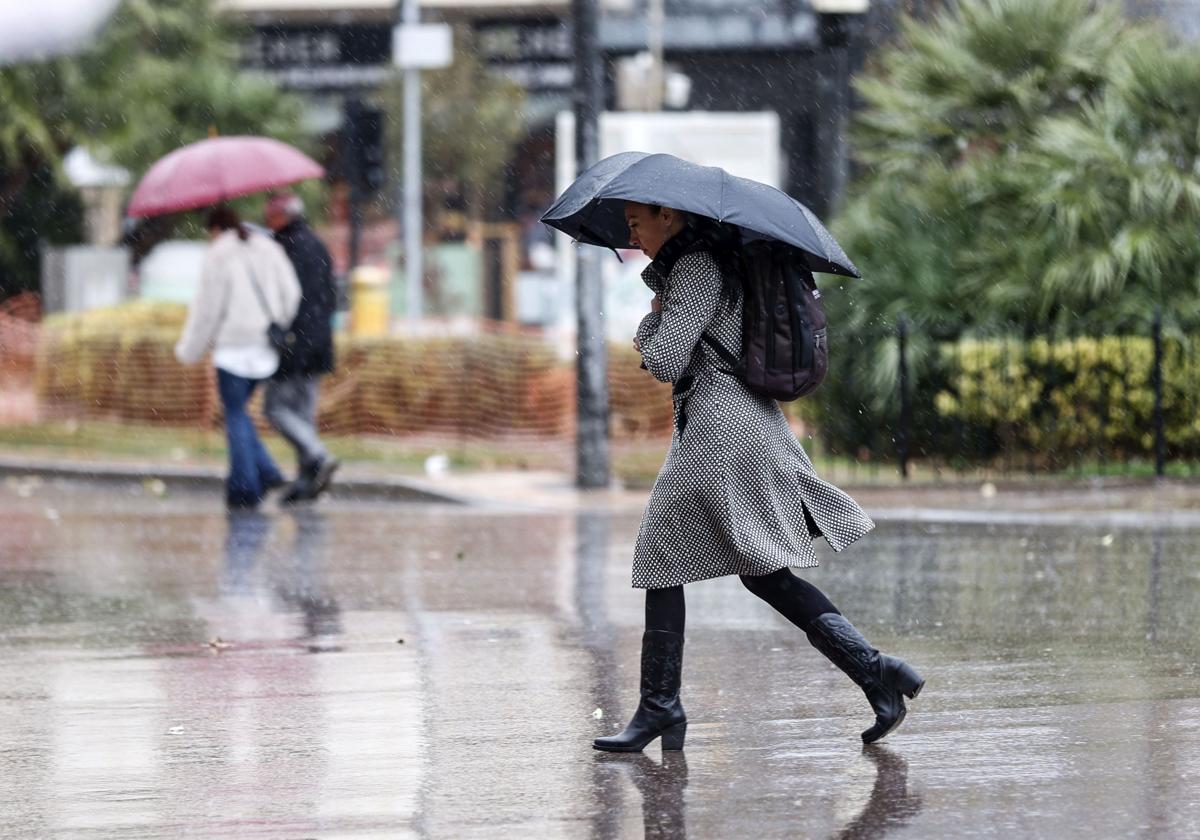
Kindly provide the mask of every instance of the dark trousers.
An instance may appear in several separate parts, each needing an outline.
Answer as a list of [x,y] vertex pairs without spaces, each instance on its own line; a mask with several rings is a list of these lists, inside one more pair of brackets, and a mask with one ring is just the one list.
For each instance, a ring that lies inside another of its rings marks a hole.
[[[818,588],[784,568],[763,576],[739,576],[745,587],[765,601],[791,622],[804,631],[815,618],[827,613],[841,613]],[[679,633],[684,633],[686,613],[683,586],[646,590],[645,624],[647,630],[660,630]]]
[[264,410],[273,427],[291,444],[296,453],[301,470],[316,467],[328,454],[319,438],[316,426],[316,414],[319,378],[314,375],[297,374],[293,376],[273,379],[266,384]]
[[246,408],[258,382],[217,368],[218,388],[224,412],[230,467],[227,482],[227,503],[232,507],[253,507],[261,501],[268,488],[283,482],[281,473],[262,443]]

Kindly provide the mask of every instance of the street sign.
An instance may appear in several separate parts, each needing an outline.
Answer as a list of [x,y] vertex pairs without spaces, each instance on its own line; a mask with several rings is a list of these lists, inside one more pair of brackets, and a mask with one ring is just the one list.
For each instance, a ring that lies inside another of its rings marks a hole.
[[241,45],[241,66],[268,75],[284,87],[293,90],[353,90],[378,86],[390,75],[390,28],[387,24],[337,23],[293,24],[271,23],[255,27]]
[[452,28],[447,24],[406,24],[397,25],[393,30],[393,46],[392,59],[395,66],[405,69],[435,69],[445,67],[452,63]]
[[574,82],[574,69],[570,27],[561,18],[535,18],[518,20],[486,19],[472,24],[479,53],[492,69],[531,92],[560,91],[569,92]]

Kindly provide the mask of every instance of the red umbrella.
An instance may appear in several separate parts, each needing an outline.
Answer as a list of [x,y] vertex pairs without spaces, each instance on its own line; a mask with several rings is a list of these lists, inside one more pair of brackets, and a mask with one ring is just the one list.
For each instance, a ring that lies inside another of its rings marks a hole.
[[290,145],[270,138],[250,136],[231,136],[206,139],[177,149],[156,162],[141,180],[133,194],[127,212],[131,216],[148,217],[213,205],[222,201],[323,176],[324,168]]

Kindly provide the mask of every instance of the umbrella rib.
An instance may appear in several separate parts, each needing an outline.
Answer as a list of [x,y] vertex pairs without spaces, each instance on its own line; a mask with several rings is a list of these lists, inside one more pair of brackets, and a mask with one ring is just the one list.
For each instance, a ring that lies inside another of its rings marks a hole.
[[617,249],[611,245],[605,245],[604,241],[598,232],[591,228],[585,223],[581,222],[579,226],[579,232],[585,236],[589,236],[595,240],[597,244],[606,247],[613,252],[619,262],[624,263]]

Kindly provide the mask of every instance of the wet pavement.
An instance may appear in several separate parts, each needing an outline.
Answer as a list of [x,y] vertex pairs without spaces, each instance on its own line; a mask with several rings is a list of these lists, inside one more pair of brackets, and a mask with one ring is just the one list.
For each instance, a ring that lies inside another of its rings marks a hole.
[[809,646],[801,633],[728,578],[689,586],[684,698],[691,722],[685,753],[663,756],[656,743],[641,757],[595,754],[589,740],[622,725],[635,704],[642,600],[627,584],[636,511],[538,511],[337,501],[305,510],[228,516],[208,495],[149,495],[137,486],[96,489],[12,481],[0,488],[0,832],[4,838],[739,838],[1200,837],[1200,528],[1166,522],[1150,528],[1078,514],[1074,522],[887,520],[869,538],[807,573],[879,647],[912,660],[929,680],[903,728],[877,748],[863,750],[857,736],[871,717],[860,693]]

